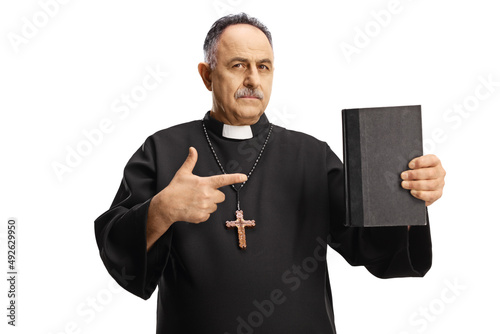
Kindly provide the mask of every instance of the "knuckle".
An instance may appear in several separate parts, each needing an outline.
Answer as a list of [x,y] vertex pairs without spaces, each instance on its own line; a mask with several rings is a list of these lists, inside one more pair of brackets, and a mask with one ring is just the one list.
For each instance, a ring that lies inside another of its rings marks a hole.
[[210,194],[208,190],[209,189],[203,188],[200,192],[200,198],[204,201],[208,200],[210,198]]
[[432,199],[432,195],[428,192],[420,192],[419,197],[419,199],[426,201],[431,201]]
[[432,192],[432,197],[433,201],[434,201],[440,198],[442,194],[442,191],[441,190],[437,190],[437,191]]
[[195,217],[194,222],[197,224],[204,222],[208,220],[210,216],[210,213],[200,213]]
[[435,179],[439,177],[438,173],[436,169],[430,169],[428,173],[428,178],[431,179]]

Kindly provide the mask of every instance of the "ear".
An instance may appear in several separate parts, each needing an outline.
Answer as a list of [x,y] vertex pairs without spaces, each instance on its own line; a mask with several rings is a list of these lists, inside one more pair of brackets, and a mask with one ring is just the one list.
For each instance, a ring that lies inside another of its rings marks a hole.
[[200,62],[198,65],[198,71],[206,87],[209,91],[212,91],[212,85],[211,74],[212,72],[208,63],[204,62]]

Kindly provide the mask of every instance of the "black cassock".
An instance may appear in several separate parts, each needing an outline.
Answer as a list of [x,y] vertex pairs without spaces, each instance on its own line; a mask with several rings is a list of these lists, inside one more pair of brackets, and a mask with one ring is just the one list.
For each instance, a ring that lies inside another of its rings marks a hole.
[[[197,148],[199,158],[192,174],[208,176],[222,173],[205,138],[201,120],[197,120],[160,131],[149,137],[128,162],[121,185],[110,209],[95,220],[95,232],[101,258],[110,273],[124,289],[147,300],[158,284],[157,333],[301,333],[335,333],[332,303],[326,257],[327,244],[337,251],[352,265],[364,265],[373,275],[383,278],[424,275],[431,266],[431,244],[429,226],[399,227],[357,228],[344,227],[345,215],[343,164],[327,144],[308,135],[275,126],[261,159],[249,180],[239,193],[245,219],[255,220],[256,228],[246,229],[247,250],[238,248],[237,230],[225,228],[225,221],[235,220],[236,194],[230,186],[221,188],[227,197],[207,221],[199,224],[176,222],[147,252],[145,231],[148,208],[151,198],[165,187],[185,160],[190,146]],[[241,172],[246,174],[251,169],[269,130],[270,124],[265,114],[251,127],[254,137],[246,140],[229,139],[222,136],[223,124],[209,117],[208,112],[204,119],[213,146],[227,173]]]

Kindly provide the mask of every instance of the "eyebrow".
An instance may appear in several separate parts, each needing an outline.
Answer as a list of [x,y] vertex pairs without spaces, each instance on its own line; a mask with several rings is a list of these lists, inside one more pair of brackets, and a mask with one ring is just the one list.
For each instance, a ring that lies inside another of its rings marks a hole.
[[[248,60],[247,58],[239,57],[235,57],[231,59],[230,60],[228,63],[237,62],[248,62]],[[272,64],[272,62],[269,58],[265,58],[257,61],[257,63],[267,63]]]

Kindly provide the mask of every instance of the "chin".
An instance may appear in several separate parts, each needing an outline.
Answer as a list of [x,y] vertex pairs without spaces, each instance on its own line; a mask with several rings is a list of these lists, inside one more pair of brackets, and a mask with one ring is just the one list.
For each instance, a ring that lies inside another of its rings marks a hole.
[[260,117],[264,112],[265,111],[260,109],[256,110],[255,108],[243,108],[241,109],[236,111],[235,114],[236,117],[241,120],[247,120],[252,122],[252,124],[256,122],[257,122]]
[[258,118],[264,113],[265,107],[262,103],[256,104],[255,102],[257,101],[251,101],[255,103],[241,103],[236,106],[234,114],[238,116],[236,117],[248,119],[254,118]]

